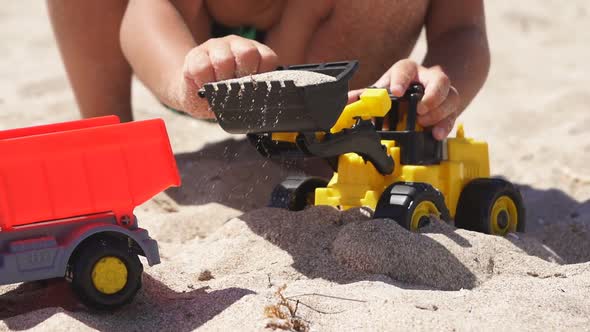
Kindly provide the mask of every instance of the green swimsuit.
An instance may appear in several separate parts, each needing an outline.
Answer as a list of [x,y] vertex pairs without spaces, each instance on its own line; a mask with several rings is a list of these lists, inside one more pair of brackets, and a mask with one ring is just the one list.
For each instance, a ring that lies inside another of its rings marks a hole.
[[211,26],[211,34],[213,38],[217,38],[227,36],[232,34],[240,36],[248,39],[255,40],[262,43],[264,41],[266,33],[263,31],[259,31],[255,28],[246,26],[238,27],[230,27],[222,25],[214,21]]

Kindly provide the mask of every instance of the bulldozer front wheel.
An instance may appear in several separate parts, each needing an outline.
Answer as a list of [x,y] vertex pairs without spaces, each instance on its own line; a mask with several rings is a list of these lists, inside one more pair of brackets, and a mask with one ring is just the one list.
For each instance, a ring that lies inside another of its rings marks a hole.
[[498,179],[487,178],[473,180],[466,186],[461,194],[458,204],[455,220],[455,225],[460,228],[496,235],[505,235],[510,232],[524,232],[525,228],[525,211],[521,195],[514,185],[507,181],[502,179]]
[[441,213],[433,202],[428,200],[424,200],[417,204],[414,208],[412,214],[410,225],[410,230],[415,231],[423,227],[427,226],[430,222],[430,218],[433,216],[440,219]]
[[384,191],[378,203],[373,218],[387,218],[395,220],[403,227],[411,231],[416,231],[421,228],[426,226],[430,223],[432,216],[447,222],[450,220],[450,216],[441,193],[430,185],[425,183],[394,183]]
[[302,176],[292,176],[287,178],[280,184],[275,187],[271,195],[270,207],[283,208],[292,211],[299,211],[304,209],[315,204],[315,188],[327,187],[328,181],[322,178]]

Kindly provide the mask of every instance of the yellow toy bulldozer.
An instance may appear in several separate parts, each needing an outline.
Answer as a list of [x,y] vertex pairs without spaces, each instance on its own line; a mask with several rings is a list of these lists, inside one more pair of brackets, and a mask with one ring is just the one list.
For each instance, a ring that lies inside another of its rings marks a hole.
[[374,218],[392,218],[408,230],[416,230],[428,224],[433,216],[448,222],[454,219],[455,226],[491,234],[504,235],[510,232],[523,232],[525,228],[525,213],[521,195],[514,185],[507,181],[490,177],[487,143],[466,137],[462,125],[458,127],[456,137],[440,141],[435,140],[429,128],[421,128],[416,122],[418,105],[425,90],[420,84],[413,84],[402,97],[393,97],[386,89],[368,88],[362,94],[359,100],[347,105],[348,82],[359,65],[356,61],[290,66],[288,70],[304,70],[333,76],[333,81],[299,87],[292,81],[254,81],[243,83],[215,83],[206,85],[199,95],[206,97],[222,128],[229,132],[246,134],[260,153],[267,157],[296,158],[315,156],[325,158],[335,170],[330,181],[313,177],[292,177],[279,184],[272,193],[271,206],[299,210],[309,205],[327,205],[342,209],[365,206],[374,210]]

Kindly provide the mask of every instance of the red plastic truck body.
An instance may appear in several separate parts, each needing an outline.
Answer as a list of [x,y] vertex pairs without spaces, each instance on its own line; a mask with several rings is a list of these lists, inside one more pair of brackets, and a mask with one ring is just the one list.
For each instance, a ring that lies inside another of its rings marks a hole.
[[0,227],[2,232],[10,232],[22,226],[80,216],[111,212],[116,215],[118,221],[133,219],[133,209],[164,189],[180,185],[180,179],[164,123],[161,119],[122,123],[114,116],[110,116],[57,124],[10,130],[0,131]]

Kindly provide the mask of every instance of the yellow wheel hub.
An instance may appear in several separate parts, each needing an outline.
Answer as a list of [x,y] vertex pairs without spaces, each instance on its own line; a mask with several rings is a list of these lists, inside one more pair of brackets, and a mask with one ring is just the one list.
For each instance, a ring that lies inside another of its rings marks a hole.
[[421,201],[416,207],[413,212],[410,226],[410,230],[415,231],[427,224],[431,216],[434,215],[439,218],[441,214],[433,202],[429,201]]
[[92,271],[92,281],[96,289],[103,294],[112,295],[122,290],[125,286],[127,284],[128,272],[126,265],[121,259],[112,256],[108,256],[100,259],[95,265]]
[[492,234],[500,235],[504,235],[510,232],[515,232],[517,228],[518,222],[518,213],[516,205],[512,199],[505,195],[499,197],[494,203],[492,207],[490,219]]

